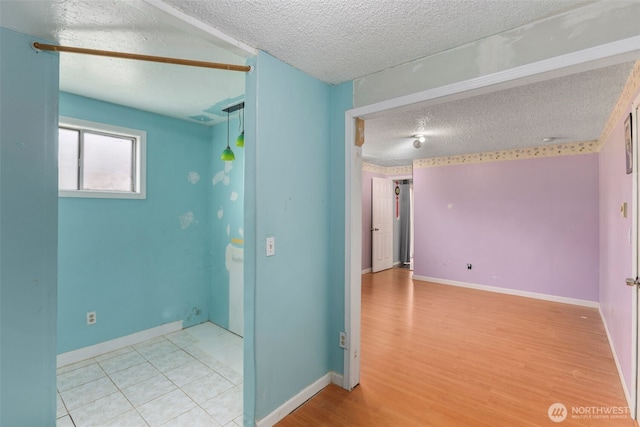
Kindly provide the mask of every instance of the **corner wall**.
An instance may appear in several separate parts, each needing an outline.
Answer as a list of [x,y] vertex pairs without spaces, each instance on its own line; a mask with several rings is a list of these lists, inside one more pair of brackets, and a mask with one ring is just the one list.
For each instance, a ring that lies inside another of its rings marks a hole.
[[[330,197],[330,170],[331,90],[329,86],[285,64],[261,51],[246,84],[248,104],[257,103],[247,111],[247,123],[255,122],[248,130],[245,151],[247,169],[245,191],[245,222],[247,238],[245,265],[245,306],[255,303],[254,318],[244,318],[255,329],[253,342],[245,342],[245,376],[251,389],[251,376],[255,371],[255,395],[245,397],[245,410],[248,415],[261,419],[330,371],[328,332],[330,317],[331,276],[329,267],[330,235],[329,203]],[[275,236],[275,257],[265,257],[265,240],[267,236]],[[245,419],[245,425],[253,425],[254,419]]]
[[57,281],[57,224],[58,206],[57,183],[58,54],[37,53],[30,47],[35,38],[0,28],[0,276],[0,426],[55,426],[56,410],[56,303]]
[[227,122],[211,126],[212,138],[211,150],[209,154],[212,171],[205,181],[210,190],[211,201],[209,211],[211,230],[211,270],[209,302],[209,320],[225,328],[229,329],[230,301],[230,269],[242,269],[241,256],[244,252],[244,210],[244,148],[236,147],[235,140],[239,133],[238,129],[239,121],[237,116],[230,121],[230,145],[235,155],[235,160],[227,163],[219,158],[227,142]]

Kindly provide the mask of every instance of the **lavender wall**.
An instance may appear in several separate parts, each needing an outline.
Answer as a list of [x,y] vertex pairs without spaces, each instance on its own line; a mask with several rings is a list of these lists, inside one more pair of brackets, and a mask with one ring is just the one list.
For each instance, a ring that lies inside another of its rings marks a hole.
[[362,270],[370,269],[372,267],[371,236],[371,194],[372,186],[371,179],[374,177],[385,177],[384,174],[363,171],[362,174]]
[[[594,154],[414,169],[415,223],[415,275],[431,277],[592,301],[598,301],[598,156]],[[473,270],[467,270],[467,263],[473,264]]]
[[[599,300],[604,317],[623,372],[624,379],[630,391],[632,383],[631,375],[632,365],[632,308],[631,289],[624,284],[625,277],[631,277],[632,267],[632,249],[629,239],[629,231],[631,227],[631,209],[628,210],[627,218],[621,218],[620,205],[625,201],[630,209],[632,202],[632,175],[627,175],[625,169],[625,152],[623,122],[623,118],[616,126],[599,155],[599,182],[600,204],[599,214],[600,228],[600,280]],[[627,105],[626,115],[631,111],[631,105]],[[639,95],[639,91],[632,99]]]

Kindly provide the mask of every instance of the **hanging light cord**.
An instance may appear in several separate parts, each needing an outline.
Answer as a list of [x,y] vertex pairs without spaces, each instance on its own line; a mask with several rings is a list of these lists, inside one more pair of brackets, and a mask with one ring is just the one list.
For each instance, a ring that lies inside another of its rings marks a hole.
[[229,132],[230,123],[229,125],[230,115],[229,111],[227,111],[228,116],[227,123],[227,144],[226,149],[230,149],[229,139],[229,135],[230,131]]

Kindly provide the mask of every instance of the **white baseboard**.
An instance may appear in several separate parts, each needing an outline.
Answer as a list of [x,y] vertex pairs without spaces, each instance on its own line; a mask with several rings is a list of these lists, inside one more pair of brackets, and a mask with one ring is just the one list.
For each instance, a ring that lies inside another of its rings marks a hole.
[[393,265],[395,267],[401,264],[401,263],[399,260],[398,262],[394,262]]
[[371,272],[372,270],[372,268],[366,268],[368,269],[363,269],[362,272],[362,274],[366,274]]
[[342,387],[343,376],[334,372],[329,372],[320,378],[287,401],[278,408],[263,418],[256,422],[256,427],[271,427],[277,423],[331,383],[338,385]]
[[605,330],[615,363],[623,390],[628,404],[629,409],[634,407],[633,401],[632,403],[631,395],[626,384],[621,366],[610,334],[609,329],[607,325],[606,319],[600,307],[598,307],[599,311]]
[[93,345],[57,355],[57,367],[65,366],[74,363],[106,353],[139,343],[163,335],[183,329],[182,328],[182,320],[170,323],[156,327]]
[[595,308],[599,308],[599,302],[551,295],[532,292],[484,285],[455,281],[446,279],[442,279],[423,276],[413,275],[413,279],[423,281],[441,284],[461,287],[479,290],[537,299],[575,305]]
[[343,387],[344,383],[344,380],[343,375],[334,372],[330,372],[331,378],[331,383],[340,386],[338,387]]

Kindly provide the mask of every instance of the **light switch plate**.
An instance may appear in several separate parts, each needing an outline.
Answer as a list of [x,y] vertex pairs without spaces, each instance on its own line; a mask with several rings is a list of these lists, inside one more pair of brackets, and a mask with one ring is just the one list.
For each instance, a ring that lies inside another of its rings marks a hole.
[[267,237],[266,240],[266,256],[274,256],[275,254],[275,237]]

